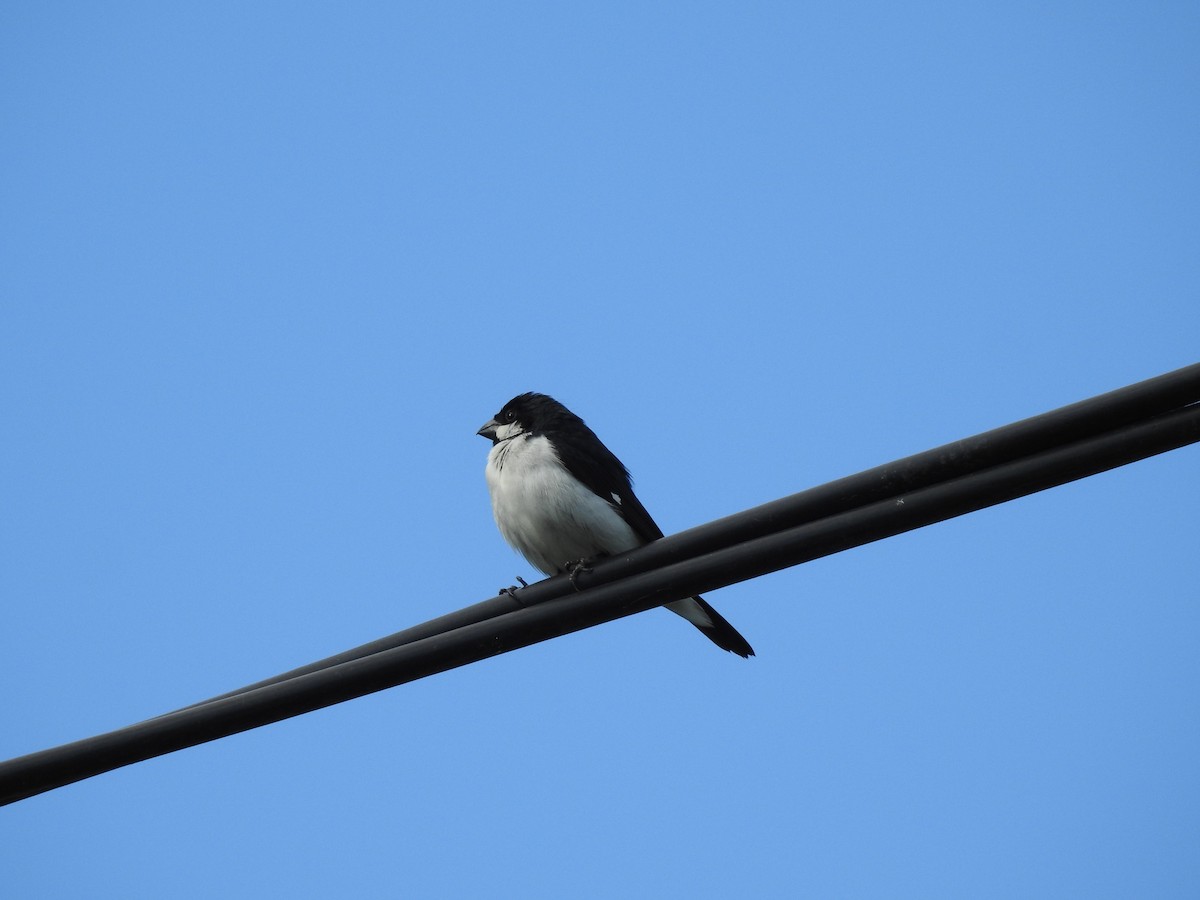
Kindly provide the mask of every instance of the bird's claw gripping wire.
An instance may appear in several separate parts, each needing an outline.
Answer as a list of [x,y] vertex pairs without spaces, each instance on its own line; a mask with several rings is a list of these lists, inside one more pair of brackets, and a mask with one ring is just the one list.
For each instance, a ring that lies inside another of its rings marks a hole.
[[577,592],[582,591],[577,581],[578,577],[581,573],[585,574],[589,574],[593,571],[589,564],[592,560],[584,559],[580,559],[568,564],[566,568],[570,583]]
[[515,576],[516,580],[520,586],[513,585],[499,589],[498,595],[507,595],[519,605],[524,606],[521,600],[518,598],[517,593],[520,589],[528,587],[527,582],[520,576]]

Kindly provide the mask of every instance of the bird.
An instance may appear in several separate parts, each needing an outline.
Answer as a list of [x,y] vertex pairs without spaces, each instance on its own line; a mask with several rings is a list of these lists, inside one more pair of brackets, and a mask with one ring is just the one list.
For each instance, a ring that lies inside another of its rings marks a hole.
[[[552,397],[529,391],[513,398],[476,432],[492,442],[485,471],[494,517],[502,537],[532,565],[548,576],[569,571],[573,575],[590,560],[631,550],[663,537],[663,533],[634,493],[629,472],[580,417]],[[719,647],[746,659],[755,653],[746,639],[702,598],[697,596],[666,604],[666,608],[686,619]]]

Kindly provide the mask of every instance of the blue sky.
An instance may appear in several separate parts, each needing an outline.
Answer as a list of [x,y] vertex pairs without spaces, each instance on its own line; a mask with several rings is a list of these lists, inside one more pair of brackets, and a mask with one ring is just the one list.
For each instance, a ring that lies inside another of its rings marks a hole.
[[[633,471],[640,495],[667,533],[1200,360],[1200,12],[1193,4],[483,4],[8,4],[0,13],[0,560],[0,758],[14,756],[133,723],[471,604],[532,570],[503,544],[490,518],[477,427],[516,392],[545,390],[581,413]],[[101,776],[0,810],[0,891],[11,897],[1063,897],[1194,897],[1200,889],[1199,451],[1194,447],[710,595],[758,650],[748,663],[718,651],[677,618],[657,610],[308,716]]]

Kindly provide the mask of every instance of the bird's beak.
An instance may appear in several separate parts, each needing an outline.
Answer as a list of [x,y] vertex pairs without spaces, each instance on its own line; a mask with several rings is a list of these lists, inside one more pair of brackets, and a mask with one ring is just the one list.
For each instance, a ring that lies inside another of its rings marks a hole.
[[477,432],[477,434],[491,440],[494,444],[497,440],[496,434],[500,424],[494,419],[489,419]]

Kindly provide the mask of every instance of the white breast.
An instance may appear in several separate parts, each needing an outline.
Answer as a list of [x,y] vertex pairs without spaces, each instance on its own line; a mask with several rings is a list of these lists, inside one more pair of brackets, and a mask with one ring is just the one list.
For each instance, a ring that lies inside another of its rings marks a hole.
[[489,454],[486,475],[496,523],[504,538],[533,565],[546,574],[553,574],[572,561],[621,552],[639,546],[642,542],[613,506],[579,482],[564,468],[547,437],[525,434],[494,445]]

